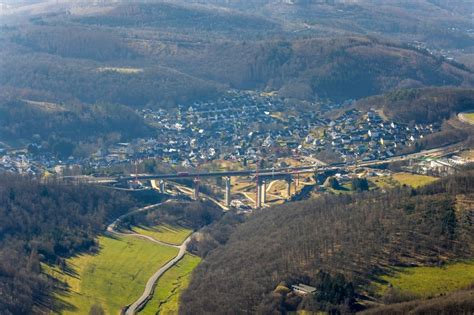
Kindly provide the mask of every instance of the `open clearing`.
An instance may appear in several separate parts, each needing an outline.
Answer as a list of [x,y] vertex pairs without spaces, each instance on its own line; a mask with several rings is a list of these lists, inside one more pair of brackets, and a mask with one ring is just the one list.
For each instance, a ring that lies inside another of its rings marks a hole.
[[398,182],[394,180],[392,176],[378,176],[370,178],[370,181],[377,187],[383,189],[387,189],[392,188],[398,185],[399,184]]
[[67,111],[66,108],[62,105],[55,103],[40,101],[35,101],[31,100],[23,99],[23,101],[32,106],[40,110],[53,113],[56,112],[63,112]]
[[474,124],[474,112],[467,112],[463,113],[460,113],[458,116],[460,120],[461,121],[470,124]]
[[189,285],[191,274],[194,269],[200,263],[201,259],[198,257],[190,254],[186,254],[181,261],[178,262],[174,267],[169,270],[159,279],[152,299],[148,302],[143,310],[138,313],[141,315],[154,315],[158,313],[163,314],[177,314],[179,309],[179,301],[180,295],[187,287]]
[[474,113],[465,113],[464,116],[467,120],[473,124],[474,124]]
[[134,237],[112,237],[102,236],[98,239],[100,246],[100,251],[96,254],[81,255],[67,260],[67,265],[72,271],[65,273],[56,268],[45,268],[46,272],[57,278],[66,282],[70,286],[70,291],[57,296],[59,300],[69,306],[62,314],[88,314],[92,305],[97,304],[103,308],[106,314],[118,314],[124,306],[136,300],[141,294],[149,278],[159,267],[165,264],[177,254],[178,250],[172,247],[164,246],[145,240]]
[[157,226],[151,227],[147,227],[143,226],[135,227],[132,229],[134,233],[136,233],[144,235],[149,236],[161,242],[175,245],[179,245],[183,243],[188,236],[192,233],[192,230],[184,228],[177,226],[171,226],[166,224],[162,224]]
[[[383,276],[382,279],[390,283],[394,288],[406,293],[411,293],[421,297],[430,297],[464,288],[474,283],[474,259],[469,261],[454,263],[441,267],[415,267],[397,268],[394,274],[389,276]],[[383,294],[388,287],[382,284],[379,289],[379,293]]]
[[368,178],[376,187],[383,189],[387,189],[395,187],[399,185],[406,185],[414,187],[412,188],[417,188],[428,184],[433,182],[437,180],[438,178],[430,176],[422,175],[407,173],[395,173],[389,176],[379,176]]
[[418,187],[426,185],[433,182],[437,180],[438,178],[430,176],[413,174],[407,173],[396,173],[392,175],[393,179],[394,179],[403,185],[403,184],[411,186],[414,188],[418,188]]
[[139,68],[121,67],[101,67],[97,69],[100,72],[115,72],[123,74],[137,74],[143,72],[143,69]]

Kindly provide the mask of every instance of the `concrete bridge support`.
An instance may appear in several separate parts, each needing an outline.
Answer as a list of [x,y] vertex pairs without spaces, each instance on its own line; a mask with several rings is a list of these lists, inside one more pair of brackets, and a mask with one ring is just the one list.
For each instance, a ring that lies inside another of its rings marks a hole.
[[255,204],[256,209],[260,209],[262,206],[262,186],[260,182],[261,181],[256,181],[256,206]]
[[161,193],[165,193],[165,181],[161,179],[159,182],[159,189]]
[[230,206],[231,200],[231,181],[230,177],[226,177],[224,178],[225,182],[225,204],[228,208]]
[[262,205],[265,205],[267,201],[267,182],[266,180],[262,180],[261,187],[261,195]]
[[266,186],[266,180],[257,180],[256,183],[257,190],[256,191],[256,206],[255,206],[257,209],[260,208],[265,205],[266,201],[267,201]]
[[194,181],[194,198],[195,200],[199,200],[199,182],[200,182],[198,178],[195,178]]
[[287,199],[290,199],[291,197],[291,184],[293,180],[291,175],[290,175],[286,178],[287,186]]

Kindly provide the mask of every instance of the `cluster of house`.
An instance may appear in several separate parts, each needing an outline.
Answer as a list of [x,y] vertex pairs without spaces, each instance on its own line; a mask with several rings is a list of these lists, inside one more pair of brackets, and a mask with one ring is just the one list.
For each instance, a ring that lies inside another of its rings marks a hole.
[[415,161],[410,161],[409,165],[403,167],[409,172],[439,177],[444,176],[451,175],[457,172],[465,165],[472,163],[471,159],[464,158],[457,155],[451,155],[453,156],[438,158],[423,158],[419,160]]
[[41,172],[42,168],[38,164],[33,161],[25,154],[8,154],[6,150],[0,150],[0,171],[6,171],[14,173],[23,174],[35,175]]
[[314,139],[310,137],[306,139],[307,143],[312,143],[314,148],[319,149],[323,149],[329,145],[333,150],[339,154],[344,161],[363,160],[361,161],[384,159],[394,156],[397,152],[402,150],[415,144],[415,142],[432,133],[439,131],[440,126],[431,124],[426,125],[420,124],[407,125],[391,121],[385,121],[376,110],[371,110],[364,112],[354,109],[347,111],[336,119],[329,122],[326,128],[322,139]]
[[45,153],[38,155],[29,154],[27,149],[14,150],[0,149],[0,172],[8,172],[26,175],[41,175],[47,172],[60,174],[64,172],[65,169],[80,172],[83,166],[90,166],[89,160],[85,159],[84,160],[72,158],[65,160],[59,159],[50,153]]
[[429,125],[404,125],[399,123],[386,121],[374,110],[364,112],[354,109],[344,112],[339,118],[332,120],[323,117],[322,113],[341,106],[341,104],[319,104],[319,110],[289,110],[284,100],[273,94],[243,91],[233,91],[226,96],[214,101],[196,102],[189,106],[179,106],[174,110],[155,110],[145,109],[140,111],[147,123],[155,128],[157,134],[154,138],[138,139],[125,143],[117,143],[101,149],[85,159],[78,159],[71,157],[65,161],[61,161],[51,155],[37,156],[0,151],[0,169],[21,173],[37,173],[45,169],[56,172],[77,166],[95,169],[121,164],[129,164],[134,161],[146,158],[157,158],[168,163],[181,165],[185,167],[194,167],[203,162],[220,159],[239,161],[255,161],[262,158],[269,161],[288,155],[315,156],[323,150],[331,150],[338,154],[344,161],[382,159],[395,155],[397,151],[413,144],[419,139],[438,130],[439,126]]
[[272,95],[253,92],[236,92],[229,96],[210,102],[197,102],[187,107],[179,106],[177,111],[157,110],[159,111],[146,110],[142,111],[143,116],[148,123],[156,127],[158,134],[156,138],[142,144],[139,150],[162,158],[173,163],[180,163],[186,166],[215,159],[251,160],[263,155],[277,143],[272,139],[281,139],[280,143],[290,147],[299,145],[294,140],[294,133],[302,133],[309,126],[299,117],[282,117],[285,107],[283,100]]

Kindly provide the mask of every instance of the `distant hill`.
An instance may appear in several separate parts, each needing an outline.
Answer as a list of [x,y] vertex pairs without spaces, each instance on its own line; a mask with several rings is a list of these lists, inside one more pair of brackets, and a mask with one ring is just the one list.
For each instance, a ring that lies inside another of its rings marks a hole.
[[[372,294],[369,283],[388,271],[390,267],[417,264],[435,265],[447,260],[473,257],[474,249],[474,230],[469,218],[474,214],[469,207],[460,208],[456,201],[458,196],[474,199],[474,174],[472,170],[453,177],[444,179],[418,190],[401,189],[335,197],[326,196],[311,200],[274,207],[256,213],[235,228],[225,224],[215,227],[214,232],[203,235],[194,247],[199,249],[199,241],[205,247],[215,244],[224,243],[208,253],[203,262],[194,272],[189,288],[182,297],[182,305],[180,311],[184,314],[207,313],[240,313],[244,312],[264,314],[279,313],[298,309],[348,312],[358,310],[354,298],[365,299]],[[315,286],[319,290],[314,297],[310,295],[302,298],[289,293],[288,287],[299,282]]]
[[86,105],[76,102],[65,104],[61,104],[24,100],[13,98],[0,98],[0,139],[15,146],[21,144],[35,143],[62,157],[69,157],[76,149],[76,153],[79,157],[86,153],[81,151],[82,144],[91,143],[96,145],[100,142],[105,143],[109,141],[126,141],[136,137],[143,137],[151,134],[151,130],[144,122],[142,118],[129,108],[122,105],[99,104],[95,105]]
[[[11,31],[12,45],[6,46],[0,66],[4,75],[0,79],[0,85],[43,91],[57,95],[63,101],[65,96],[89,103],[100,101],[116,103],[137,107],[148,105],[168,106],[214,97],[229,87],[243,89],[278,90],[281,96],[310,100],[317,98],[328,98],[336,101],[361,98],[386,92],[397,88],[452,85],[457,86],[474,86],[474,74],[471,70],[431,55],[424,51],[393,43],[365,37],[339,37],[332,39],[200,41],[200,37],[191,38],[182,33],[161,33],[165,38],[156,37],[135,29],[126,30],[125,34],[137,32],[135,36],[125,36],[114,31],[107,31],[105,27],[95,25],[93,30],[83,27],[77,28],[75,35],[69,36],[68,26],[36,26],[25,32]],[[125,65],[143,69],[141,73],[130,74],[96,71],[101,67],[107,67]],[[108,32],[113,36],[102,40]],[[88,48],[82,48],[86,41]]]
[[[137,107],[152,106],[168,107],[201,99],[214,98],[227,88],[277,90],[283,96],[309,100],[317,98],[328,98],[336,101],[361,98],[401,88],[450,85],[470,87],[474,85],[474,74],[472,69],[413,45],[401,44],[399,36],[394,34],[414,32],[410,42],[417,38],[417,34],[442,36],[451,24],[464,30],[464,15],[459,9],[451,15],[449,9],[421,0],[409,6],[396,1],[382,5],[391,9],[386,14],[372,1],[343,2],[337,1],[301,2],[289,1],[212,1],[127,3],[106,1],[90,7],[80,1],[71,2],[69,10],[23,18],[3,25],[0,34],[0,68],[3,74],[0,78],[0,86],[41,91],[57,96],[56,102],[75,98],[85,103],[108,102]],[[431,19],[441,16],[446,18],[442,28],[426,29],[417,15]],[[132,74],[96,71],[102,67],[130,67],[143,70]],[[459,45],[468,53],[471,43],[464,44],[460,30],[448,46]],[[388,25],[372,25],[381,22]]]
[[465,48],[474,46],[474,39],[468,30],[472,28],[471,15],[474,11],[472,4],[468,1],[414,0],[410,1],[400,0],[381,1],[373,0],[234,0],[181,0],[185,3],[195,3],[230,8],[244,12],[250,12],[278,20],[285,20],[296,34],[310,34],[324,37],[343,33],[358,34],[379,34],[393,39],[397,38],[403,41],[422,41],[432,48]]
[[220,82],[227,82],[230,86],[238,88],[256,88],[279,91],[282,96],[306,99],[327,98],[335,100],[356,99],[404,87],[440,86],[444,85],[469,86],[474,85],[474,73],[470,70],[448,62],[423,51],[417,50],[404,46],[365,37],[344,37],[332,39],[322,39],[266,41],[216,44],[193,50],[194,59],[186,59],[178,54],[170,56],[159,55],[169,66],[176,67],[193,75]]
[[383,95],[371,97],[358,101],[356,106],[365,109],[373,108],[380,109],[390,118],[407,123],[411,121],[419,123],[438,123],[443,120],[448,119],[463,111],[474,109],[474,89],[467,89],[442,87],[442,88],[404,89],[394,91]]
[[77,19],[81,23],[121,27],[148,27],[177,30],[190,29],[194,32],[199,31],[221,33],[231,37],[252,37],[252,34],[264,34],[268,32],[276,32],[281,30],[281,25],[277,23],[259,16],[255,16],[234,11],[228,12],[228,10],[211,10],[197,6],[193,6],[189,7],[170,3],[161,3],[157,3],[117,5],[117,7],[103,15],[87,16]]

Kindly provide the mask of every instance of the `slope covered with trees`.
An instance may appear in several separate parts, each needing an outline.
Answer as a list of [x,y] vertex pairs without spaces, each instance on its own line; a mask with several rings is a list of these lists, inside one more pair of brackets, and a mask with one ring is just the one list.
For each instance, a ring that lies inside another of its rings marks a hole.
[[404,87],[441,86],[445,85],[470,86],[474,83],[474,75],[471,70],[449,62],[424,51],[401,45],[366,37],[345,37],[339,36],[331,39],[272,39],[261,41],[239,41],[192,46],[192,48],[182,48],[170,55],[166,50],[155,53],[166,65],[195,76],[227,84],[235,88],[255,88],[279,91],[282,96],[304,99],[325,98],[336,100],[357,99]]
[[29,143],[33,142],[64,158],[68,157],[74,152],[81,156],[81,150],[79,142],[97,144],[112,141],[126,141],[135,137],[150,135],[151,130],[137,113],[131,109],[122,105],[101,104],[91,105],[85,105],[78,102],[73,102],[62,105],[53,103],[28,101],[8,97],[0,101],[0,138],[7,143]]
[[398,90],[382,95],[360,100],[357,104],[358,107],[364,109],[375,108],[383,110],[384,114],[393,119],[403,122],[408,123],[412,121],[425,124],[434,123],[448,119],[461,112],[474,109],[474,89],[448,88],[424,88],[420,89],[404,89]]
[[96,245],[94,238],[104,230],[106,223],[140,204],[125,194],[90,186],[78,185],[68,185],[57,183],[42,183],[34,179],[5,174],[1,174],[0,179],[0,308],[2,314],[25,314],[40,313],[51,310],[59,311],[61,307],[53,299],[51,293],[58,289],[65,290],[64,286],[42,273],[40,262],[63,265],[65,258],[83,251],[93,250]]
[[[360,308],[357,303],[374,294],[367,285],[395,265],[429,264],[440,264],[454,258],[472,257],[474,248],[472,217],[474,209],[459,207],[455,200],[458,195],[474,198],[474,174],[472,170],[416,190],[402,188],[381,192],[369,192],[360,194],[339,196],[326,196],[315,199],[272,208],[253,215],[243,224],[226,224],[227,228],[215,227],[220,233],[209,233],[201,238],[203,246],[208,246],[213,234],[215,247],[209,251],[199,251],[199,240],[192,244],[197,253],[205,254],[205,261],[196,269],[189,288],[182,297],[182,313],[235,313],[244,312],[265,314],[297,309],[351,312]],[[299,297],[288,291],[288,287],[299,282],[315,286],[319,292],[314,296]],[[218,244],[223,235],[227,235],[223,245]]]
[[[214,97],[228,88],[278,90],[282,96],[311,100],[315,98],[328,98],[337,101],[374,95],[404,87],[443,86],[473,86],[474,74],[469,68],[412,46],[356,34],[342,35],[337,32],[331,39],[319,32],[298,36],[292,31],[292,24],[287,25],[280,20],[272,20],[245,12],[169,3],[122,4],[84,16],[59,13],[33,18],[18,25],[5,26],[0,33],[1,49],[0,69],[4,75],[0,77],[0,86],[46,92],[60,100],[76,99],[86,103],[108,102],[137,107],[152,106],[170,106]],[[141,70],[133,73],[97,70],[104,67],[131,67]]]

